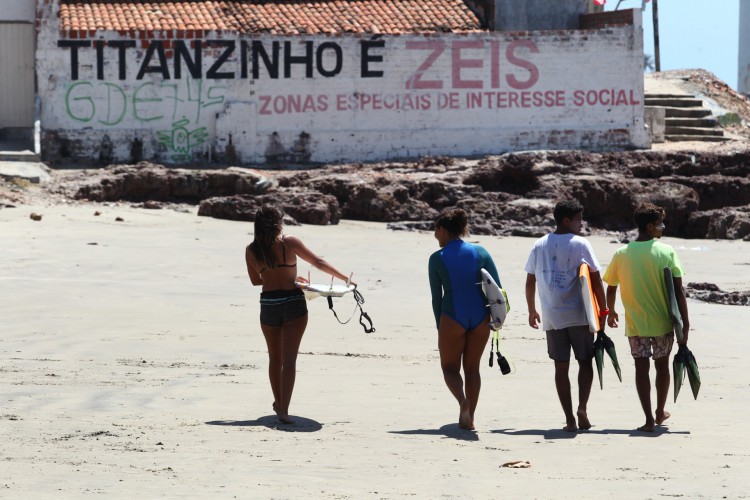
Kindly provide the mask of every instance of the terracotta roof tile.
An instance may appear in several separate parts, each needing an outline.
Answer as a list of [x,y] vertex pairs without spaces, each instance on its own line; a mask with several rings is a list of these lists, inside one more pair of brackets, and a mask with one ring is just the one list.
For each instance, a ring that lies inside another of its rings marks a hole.
[[61,30],[225,30],[243,33],[301,34],[344,33],[413,33],[482,31],[480,21],[462,0],[320,0],[310,1],[288,0],[164,0],[154,1],[122,0],[61,0],[60,11]]

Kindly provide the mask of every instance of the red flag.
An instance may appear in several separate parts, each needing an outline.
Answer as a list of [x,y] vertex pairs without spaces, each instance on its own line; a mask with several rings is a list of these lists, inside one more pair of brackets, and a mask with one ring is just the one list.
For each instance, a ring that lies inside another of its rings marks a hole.
[[606,0],[594,0],[594,4],[600,6],[604,6],[606,4]]

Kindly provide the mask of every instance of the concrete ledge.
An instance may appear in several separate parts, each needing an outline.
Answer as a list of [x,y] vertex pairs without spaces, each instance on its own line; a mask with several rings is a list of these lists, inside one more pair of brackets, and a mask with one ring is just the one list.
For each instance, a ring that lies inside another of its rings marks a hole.
[[45,166],[41,163],[36,162],[14,161],[0,161],[0,177],[8,179],[23,179],[35,184],[48,182],[50,178]]

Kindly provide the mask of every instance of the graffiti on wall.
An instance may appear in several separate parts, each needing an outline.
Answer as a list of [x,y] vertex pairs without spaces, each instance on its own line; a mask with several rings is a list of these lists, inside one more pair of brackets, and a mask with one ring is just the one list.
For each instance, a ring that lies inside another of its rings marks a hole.
[[225,88],[217,85],[207,85],[201,80],[188,80],[179,82],[143,82],[133,87],[104,81],[79,81],[69,84],[65,96],[65,110],[68,117],[77,122],[106,127],[114,127],[133,120],[141,124],[152,122],[167,124],[172,128],[155,133],[158,142],[165,146],[176,162],[190,158],[190,152],[204,145],[208,138],[207,127],[200,126],[202,114],[209,108],[221,109],[225,99]]
[[182,115],[190,115],[191,120],[198,122],[204,109],[223,104],[225,99],[225,88],[220,86],[206,86],[202,80],[188,80],[180,83],[155,82],[145,82],[131,88],[127,86],[108,82],[79,81],[68,85],[65,98],[67,116],[76,121],[86,123],[92,122],[103,126],[117,126],[127,118],[142,122],[165,120],[173,121]]
[[189,130],[190,120],[185,118],[174,123],[170,130],[156,132],[157,140],[173,152],[171,159],[175,161],[186,161],[190,159],[190,152],[203,145],[208,138],[208,133],[206,127],[200,127],[193,130]]
[[[56,87],[64,99],[67,121],[90,127],[117,130],[123,135],[135,130],[150,135],[158,153],[182,162],[213,143],[221,155],[223,143],[235,144],[254,154],[266,149],[266,157],[285,158],[297,149],[308,151],[314,145],[316,158],[325,146],[336,152],[354,135],[347,127],[363,133],[375,129],[384,134],[424,129],[424,124],[443,119],[449,129],[522,129],[540,121],[566,130],[628,128],[642,103],[642,90],[636,79],[606,76],[589,78],[585,74],[592,66],[580,41],[572,41],[575,50],[565,51],[566,40],[482,35],[467,37],[373,37],[369,40],[322,37],[283,39],[244,37],[238,34],[236,39],[169,39],[57,40],[61,59],[54,67],[65,76],[65,86]],[[306,139],[291,147],[287,143],[303,129],[309,132],[325,131],[327,143]],[[615,63],[622,62],[623,71],[613,74],[629,76],[634,59],[627,50],[619,50]],[[242,114],[228,112],[235,104]],[[441,141],[429,139],[428,149]],[[261,144],[271,136],[271,144]]]

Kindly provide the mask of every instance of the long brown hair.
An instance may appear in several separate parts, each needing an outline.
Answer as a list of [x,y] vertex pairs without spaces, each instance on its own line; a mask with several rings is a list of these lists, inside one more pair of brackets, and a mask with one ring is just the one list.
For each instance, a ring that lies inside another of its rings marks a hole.
[[276,268],[276,260],[273,250],[273,244],[280,234],[282,230],[283,220],[283,212],[277,207],[270,205],[264,205],[255,213],[254,226],[254,241],[250,244],[250,248],[256,260],[267,268]]

